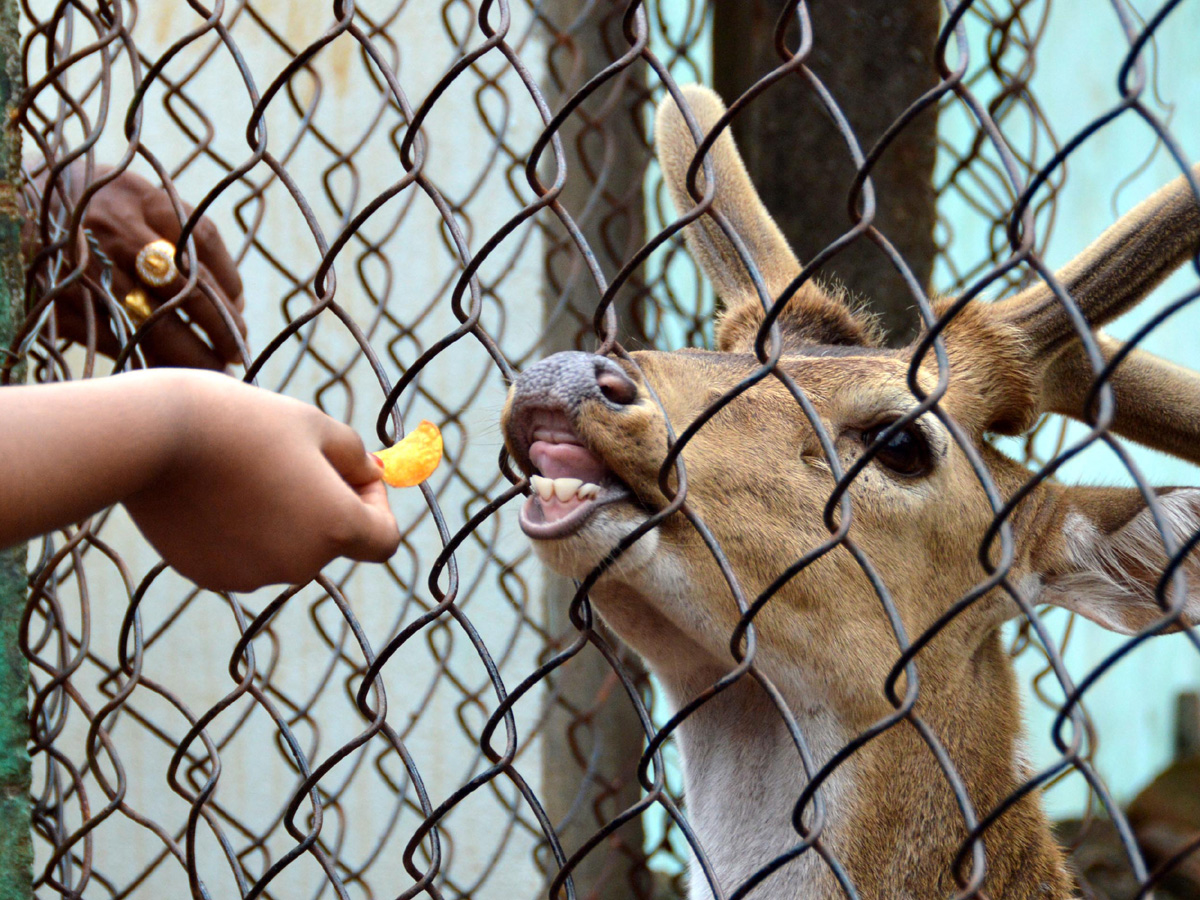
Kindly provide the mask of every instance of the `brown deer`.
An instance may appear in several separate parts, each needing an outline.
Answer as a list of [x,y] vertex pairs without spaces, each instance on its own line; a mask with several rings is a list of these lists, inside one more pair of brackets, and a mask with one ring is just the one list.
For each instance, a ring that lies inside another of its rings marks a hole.
[[[869,317],[809,279],[798,288],[776,321],[784,350],[774,372],[743,391],[691,435],[682,452],[686,504],[614,557],[615,545],[667,505],[682,483],[674,467],[660,485],[670,427],[676,435],[761,366],[754,346],[765,314],[755,282],[714,213],[738,235],[770,300],[782,296],[802,269],[760,202],[727,129],[710,148],[713,206],[685,229],[690,250],[724,301],[714,351],[638,352],[621,361],[584,353],[557,353],[524,372],[514,384],[502,418],[507,448],[533,485],[519,520],[545,565],[579,580],[607,565],[589,592],[597,611],[645,660],[679,708],[737,666],[730,645],[744,614],[698,523],[719,543],[745,600],[751,601],[832,534],[825,512],[835,481],[870,448],[874,456],[849,484],[849,537],[785,580],[753,616],[755,671],[694,710],[678,728],[688,814],[712,876],[692,867],[692,897],[729,896],[801,841],[811,807],[793,828],[793,810],[808,781],[795,742],[768,689],[783,699],[820,767],[848,742],[896,711],[884,688],[899,656],[898,637],[856,551],[878,572],[910,638],[919,636],[988,576],[979,553],[996,512],[971,464],[972,455],[986,466],[1001,502],[1017,494],[1032,473],[987,444],[988,434],[1020,434],[1048,410],[1083,419],[1094,372],[1064,305],[1044,283],[1001,302],[964,304],[943,331],[949,381],[936,407],[885,433],[920,404],[907,379],[916,348],[887,349]],[[978,820],[1029,780],[1017,687],[999,627],[1027,606],[1058,604],[1126,635],[1160,621],[1171,631],[1200,620],[1200,569],[1193,554],[1181,568],[1191,593],[1157,588],[1170,555],[1200,530],[1200,489],[1158,489],[1152,502],[1136,490],[1039,483],[1009,515],[1012,532],[1007,578],[964,608],[917,653],[915,715],[936,738],[956,770]],[[944,769],[910,717],[858,747],[819,785],[825,812],[819,847],[798,853],[754,886],[753,897],[842,898],[833,859],[862,899],[954,897],[972,866],[954,864],[969,831]],[[1093,330],[1128,309],[1200,247],[1200,212],[1188,180],[1180,178],[1129,213],[1055,277]],[[1136,349],[1113,371],[1112,433],[1200,462],[1200,376]],[[1074,882],[1033,789],[984,830],[981,898],[1066,898],[1075,896]],[[681,216],[695,209],[707,183],[701,169],[694,198],[686,179],[697,145],[680,111],[670,99],[659,110],[655,137],[665,177]],[[703,136],[725,111],[717,95],[695,86],[683,92]],[[935,391],[940,373],[933,350],[924,353],[916,378],[926,395]],[[786,381],[802,389],[830,443],[831,454]],[[1118,342],[1093,332],[1106,360],[1120,350]],[[903,699],[909,674],[893,685]]]

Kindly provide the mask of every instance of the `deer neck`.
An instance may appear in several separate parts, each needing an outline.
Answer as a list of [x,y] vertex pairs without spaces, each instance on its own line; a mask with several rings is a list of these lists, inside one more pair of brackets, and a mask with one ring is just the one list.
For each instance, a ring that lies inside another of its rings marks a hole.
[[[679,726],[678,741],[683,768],[686,811],[723,895],[727,896],[762,867],[797,845],[801,839],[791,825],[794,803],[807,782],[801,758],[782,719],[761,687],[745,678],[698,709]],[[836,889],[823,862],[812,852],[806,852],[767,879],[760,895],[781,898],[820,898],[835,896]],[[821,762],[831,756],[845,739],[843,729],[828,709],[809,709],[799,722],[810,750]],[[822,795],[830,809],[842,808],[851,795],[853,778],[843,768],[832,776]],[[663,685],[677,706],[708,686],[699,672]],[[714,896],[699,865],[693,863],[690,874],[689,900],[709,900]]]
[[[802,840],[792,826],[793,805],[808,779],[788,728],[763,689],[747,677],[701,707],[680,726],[678,738],[683,764],[688,815],[724,895]],[[963,820],[940,766],[913,726],[903,722],[861,748],[826,781],[822,791],[827,820],[822,842],[846,870],[862,898],[900,898],[952,896],[958,888],[948,873],[953,855],[965,835]],[[1028,778],[1021,751],[1019,705],[1011,668],[998,636],[992,637],[976,659],[952,679],[923,678],[918,713],[941,739],[956,765],[980,817]],[[1017,804],[985,833],[988,867],[985,889],[992,898],[1066,900],[1075,894],[1035,793]],[[780,686],[819,768],[868,723],[846,721],[822,695],[794,685]],[[768,877],[752,896],[821,900],[845,897],[824,859],[809,849]],[[659,672],[673,703],[683,704],[712,684],[720,671]],[[713,896],[699,867],[693,864],[690,900],[708,900]]]

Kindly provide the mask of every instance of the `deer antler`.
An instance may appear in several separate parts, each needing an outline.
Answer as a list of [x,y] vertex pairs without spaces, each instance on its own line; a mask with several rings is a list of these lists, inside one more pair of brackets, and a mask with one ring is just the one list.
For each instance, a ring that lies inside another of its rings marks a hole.
[[[1132,308],[1200,248],[1200,205],[1186,176],[1178,177],[1125,215],[1056,275],[1057,282],[1069,293],[1090,327],[1097,328]],[[1200,375],[1141,350],[1134,350],[1117,366],[1108,382],[1115,393],[1117,409],[1111,428],[1112,432],[1193,462],[1200,463]],[[1026,351],[1042,370],[1040,380],[1040,409],[1082,419],[1095,375],[1063,304],[1047,284],[1039,284],[993,306],[998,321],[1018,327],[1027,342]],[[1123,348],[1122,343],[1098,331],[1094,335],[1107,362]],[[1200,179],[1200,163],[1191,172]]]
[[[1131,309],[1167,276],[1200,248],[1200,208],[1187,177],[1180,176],[1128,212],[1055,276],[1094,329]],[[1050,355],[1078,337],[1059,300],[1047,284],[1040,283],[999,304],[997,311],[1007,322],[1019,326],[1027,334],[1038,357]],[[1200,179],[1200,163],[1192,171]]]

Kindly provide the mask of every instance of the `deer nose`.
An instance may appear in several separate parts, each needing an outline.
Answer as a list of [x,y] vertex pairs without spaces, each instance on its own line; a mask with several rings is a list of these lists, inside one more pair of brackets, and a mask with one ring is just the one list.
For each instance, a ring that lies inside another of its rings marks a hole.
[[637,386],[617,363],[605,357],[595,357],[596,382],[602,395],[613,405],[624,406],[633,404],[637,398]]
[[635,403],[638,393],[637,386],[617,363],[608,358],[582,352],[560,352],[546,358],[523,372],[514,383],[514,400],[517,406],[557,406],[573,413],[584,399],[601,399],[615,406],[626,406]]

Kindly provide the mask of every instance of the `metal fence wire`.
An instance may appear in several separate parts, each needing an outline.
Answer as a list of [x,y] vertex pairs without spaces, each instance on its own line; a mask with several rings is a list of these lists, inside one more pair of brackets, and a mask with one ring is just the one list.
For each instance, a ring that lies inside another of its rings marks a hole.
[[[1169,263],[1185,272],[1145,305],[1129,347],[1167,332],[1197,294],[1195,170],[1162,220],[1177,228],[1131,262],[1112,250],[1091,262],[1104,286],[1054,271],[1049,239],[1072,217],[1071,168],[1104,135],[1128,126],[1136,148],[1088,214],[1093,235],[1132,201],[1139,168],[1186,174],[1195,140],[1168,127],[1197,72],[1197,3],[925,2],[831,4],[622,0],[235,0],[213,3],[21,2],[28,315],[3,360],[6,381],[23,361],[32,382],[93,378],[153,363],[209,365],[316,405],[381,447],[427,418],[443,429],[446,460],[425,486],[391,495],[404,540],[387,565],[334,564],[314,583],[235,596],[202,591],[164,566],[117,507],[35,545],[21,643],[28,662],[37,897],[1150,897],[1200,897],[1200,829],[1195,756],[1186,756],[1140,794],[1109,784],[1126,763],[1100,761],[1111,735],[1088,717],[1101,680],[1130,679],[1137,652],[1169,654],[1200,673],[1190,594],[1200,502],[1189,489],[1158,496],[1122,435],[1197,460],[1192,376],[1115,350],[1090,331],[1132,304]],[[520,412],[562,392],[580,364],[617,399],[550,403],[610,469],[634,490],[603,551],[542,568],[519,524],[519,508],[536,509]],[[690,159],[716,117],[689,102],[683,180],[693,191],[678,213],[655,157],[655,105],[714,76],[764,201],[785,220],[769,183],[833,190],[835,204],[812,213],[831,230],[808,248],[789,231],[806,268],[756,256],[743,205],[723,204],[737,171]],[[971,343],[987,300],[1023,290],[1061,323],[1053,350],[1010,372],[1011,322]],[[116,251],[126,226],[174,241],[187,285],[142,311],[127,304],[133,262]],[[837,279],[881,313],[891,340],[853,348],[851,303],[799,325],[782,310],[811,309],[813,283]],[[631,391],[647,427],[642,475],[597,435]],[[1060,90],[1104,99],[1080,121],[1057,123],[1034,92],[1048,63]],[[745,334],[723,359],[647,352],[714,347],[714,309],[739,303]],[[1083,495],[1061,493],[1083,451],[1135,487]],[[1008,421],[989,398],[1044,364],[1056,373]],[[718,299],[684,246],[689,221],[727,269]],[[1072,33],[1101,17],[1119,49],[1101,58],[1102,86],[1083,82],[1098,50]],[[815,155],[786,127],[802,108],[831,131]],[[1124,632],[1095,652],[1079,610]],[[864,253],[885,296],[841,263]],[[1028,687],[1029,752],[1020,736],[1017,679]],[[860,124],[890,93],[904,95],[883,123]],[[506,391],[522,371],[521,403],[501,427]],[[222,245],[239,276],[213,263]],[[1019,479],[1004,453],[1031,467]]]

